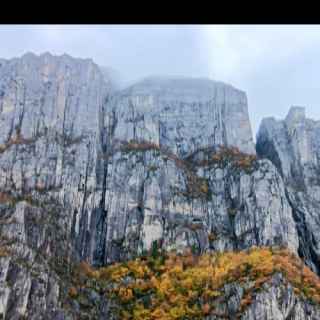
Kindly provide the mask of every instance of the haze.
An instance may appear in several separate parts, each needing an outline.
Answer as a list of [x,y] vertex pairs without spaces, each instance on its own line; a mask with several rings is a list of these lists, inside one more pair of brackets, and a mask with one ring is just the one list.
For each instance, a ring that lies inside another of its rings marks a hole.
[[283,118],[291,105],[305,106],[309,118],[320,119],[320,26],[296,25],[279,26],[273,25],[229,25],[177,25],[114,25],[67,25],[63,26],[51,25],[6,26],[2,25],[0,29],[1,46],[0,51],[0,58],[10,58],[20,56],[27,52],[42,53],[47,51],[59,55],[65,53],[76,57],[91,58],[99,65],[113,68],[118,72],[124,85],[150,75],[175,75],[195,77],[205,77],[226,82],[246,92],[248,96],[250,118],[255,135],[262,117],[272,116]]

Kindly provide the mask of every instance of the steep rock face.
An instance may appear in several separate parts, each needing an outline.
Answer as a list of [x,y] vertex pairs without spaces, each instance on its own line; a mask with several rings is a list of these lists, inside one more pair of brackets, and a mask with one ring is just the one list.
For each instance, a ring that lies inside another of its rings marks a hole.
[[120,92],[115,98],[113,102],[119,116],[119,121],[116,133],[117,137],[126,140],[147,140],[168,147],[174,152],[182,156],[205,146],[221,145],[238,147],[240,151],[251,154],[255,153],[248,113],[246,93],[223,83],[205,79],[150,77]]
[[[100,234],[108,234],[93,254],[93,262],[97,263],[127,258],[149,249],[155,241],[164,248],[181,250],[186,247],[192,247],[199,253],[209,250],[240,249],[255,245],[286,244],[295,251],[298,245],[297,235],[291,209],[286,199],[282,180],[275,168],[269,161],[256,161],[246,101],[246,94],[223,83],[200,79],[168,78],[150,78],[116,94],[106,103],[105,124],[106,147],[96,166],[105,168],[106,180],[98,180],[98,185],[105,190],[105,200],[108,225]],[[101,215],[98,211],[91,219],[101,221]],[[96,237],[94,231],[89,233]],[[88,225],[96,225],[89,221]]]
[[[245,310],[238,319],[248,320],[265,319],[269,319],[284,320],[288,319],[297,320],[304,320],[302,319],[314,320],[320,318],[320,312],[319,308],[305,299],[295,294],[292,286],[284,278],[281,274],[276,274],[269,283],[263,285],[260,292],[255,295],[252,302]],[[228,297],[226,303],[218,306],[217,310],[220,310],[216,313],[226,314],[231,318],[236,318],[237,311],[240,311],[240,302],[244,294],[244,289],[238,285],[226,285],[225,292]],[[225,319],[226,317],[217,315],[208,317],[206,320],[216,320]]]
[[281,173],[285,182],[287,197],[291,205],[299,234],[300,244],[299,248],[301,256],[303,256],[310,267],[319,273],[320,252],[319,241],[319,230],[320,222],[319,218],[320,202],[320,182],[318,178],[320,170],[320,142],[319,138],[320,132],[320,122],[305,118],[305,109],[301,107],[292,107],[284,121],[278,121],[273,118],[263,119],[257,138],[257,151],[261,156],[269,158],[277,167]]
[[123,151],[111,158],[109,185],[107,186],[106,201],[111,220],[109,236],[113,238],[108,258],[113,259],[111,252],[126,250],[132,253],[150,249],[153,241],[158,240],[159,244],[165,248],[182,250],[186,247],[193,247],[197,252],[202,253],[209,250],[241,249],[255,245],[287,245],[296,252],[298,244],[298,237],[292,215],[292,211],[286,199],[282,180],[275,168],[269,161],[263,160],[256,161],[248,171],[237,164],[225,159],[206,165],[200,165],[190,160],[184,164],[156,149],[147,151],[135,150]]
[[306,319],[311,320],[320,319],[320,311],[318,307],[304,299],[296,295],[291,285],[286,282],[281,275],[276,275],[268,285],[264,285],[263,291],[256,296],[252,304],[241,317],[241,319],[275,319],[284,320],[288,319],[301,320]]
[[[95,185],[95,159],[100,145],[99,120],[105,98],[109,90],[98,67],[90,60],[75,59],[66,55],[57,57],[47,54],[36,56],[32,54],[27,54],[20,58],[4,61],[0,68],[0,215],[1,223],[0,227],[1,247],[4,251],[1,257],[1,274],[0,313],[7,319],[20,319],[21,314],[30,319],[51,318],[59,304],[60,293],[57,272],[62,271],[67,275],[65,267],[72,256],[82,257],[83,253],[80,249],[75,255],[77,246],[81,240],[75,238],[71,220],[80,212],[85,215],[88,207],[92,208],[93,196],[88,200]],[[98,191],[95,197],[102,198]]]
[[204,79],[150,78],[110,96],[112,85],[91,60],[74,59],[66,55],[57,57],[47,54],[39,56],[27,54],[21,58],[1,61],[0,72],[0,268],[0,313],[7,319],[18,319],[22,314],[29,319],[51,319],[63,317],[62,303],[72,262],[87,260],[90,264],[98,265],[130,258],[154,246],[181,251],[190,246],[197,254],[210,250],[241,249],[256,245],[286,245],[294,251],[298,249],[299,240],[293,211],[287,198],[282,178],[270,160],[256,160],[245,93],[225,84]]

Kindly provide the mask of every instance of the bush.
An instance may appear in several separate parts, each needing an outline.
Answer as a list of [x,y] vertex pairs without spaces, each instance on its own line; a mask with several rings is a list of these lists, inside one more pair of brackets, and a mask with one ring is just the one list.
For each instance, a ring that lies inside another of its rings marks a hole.
[[[123,263],[119,263],[96,270],[82,262],[82,268],[89,277],[99,273],[98,282],[102,291],[110,298],[115,300],[121,307],[121,319],[200,319],[215,314],[215,307],[220,297],[224,295],[223,288],[226,283],[250,284],[241,300],[241,307],[239,311],[241,313],[253,302],[253,294],[262,288],[264,283],[268,282],[275,273],[282,273],[294,288],[295,294],[303,295],[315,303],[320,304],[320,279],[307,267],[301,268],[301,260],[286,249],[272,248],[252,248],[246,251],[207,254],[200,256],[195,255],[195,247],[181,255],[173,253],[161,254],[158,250],[158,245],[156,241],[152,245],[151,255],[146,259],[139,258]],[[104,285],[103,279],[108,281],[108,286]]]
[[0,258],[4,257],[8,257],[10,254],[10,252],[8,248],[4,246],[5,247],[0,247]]

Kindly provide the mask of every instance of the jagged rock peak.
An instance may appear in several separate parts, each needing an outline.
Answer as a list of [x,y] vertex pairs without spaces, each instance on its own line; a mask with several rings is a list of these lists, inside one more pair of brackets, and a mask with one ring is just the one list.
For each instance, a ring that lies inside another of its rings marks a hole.
[[320,143],[319,139],[320,133],[320,121],[316,121],[306,118],[304,107],[292,107],[284,120],[276,120],[273,118],[264,119],[261,124],[257,137],[257,153],[261,156],[270,159],[277,167],[281,173],[286,184],[286,190],[287,196],[294,211],[294,215],[300,235],[300,252],[307,262],[314,270],[319,272],[320,252],[319,222],[320,194],[320,182],[319,178],[320,166]]
[[320,121],[313,120],[306,117],[305,107],[297,106],[292,106],[284,120],[277,120],[273,117],[263,119],[260,126],[257,136],[257,151],[263,156],[270,157],[273,162],[275,159],[271,153],[271,146],[276,154],[284,159],[277,166],[287,178],[293,177],[290,163],[295,163],[295,166],[298,166],[298,161],[301,165],[308,163],[317,166],[317,155],[320,150],[317,137],[320,129]]
[[45,52],[38,54],[36,54],[32,52],[25,52],[21,57],[17,57],[10,60],[20,59],[23,60],[44,60],[48,59],[55,60],[76,61],[80,63],[81,62],[94,63],[92,59],[90,58],[81,58],[75,57],[65,53],[60,55],[56,55],[49,52]]

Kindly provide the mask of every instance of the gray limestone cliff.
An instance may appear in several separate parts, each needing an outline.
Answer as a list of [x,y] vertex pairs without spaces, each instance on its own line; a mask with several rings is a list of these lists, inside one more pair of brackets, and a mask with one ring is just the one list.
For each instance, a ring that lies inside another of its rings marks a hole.
[[[104,230],[99,233],[106,237],[87,258],[95,264],[131,257],[150,248],[153,241],[159,241],[164,248],[182,250],[186,246],[193,247],[200,253],[210,250],[241,249],[254,245],[265,245],[286,244],[295,251],[298,245],[298,239],[290,207],[285,195],[282,179],[270,161],[256,160],[245,94],[229,85],[202,79],[167,78],[149,78],[114,95],[105,106],[106,148],[97,161],[97,168],[105,167],[106,180],[98,179],[97,183],[105,192],[104,200],[107,222]],[[92,225],[92,219],[101,220],[101,213],[92,217],[88,225]],[[91,229],[90,235],[96,238],[97,232]]]
[[[262,125],[258,141],[258,153],[269,159],[257,159],[250,125],[246,94],[230,85],[206,79],[151,77],[115,93],[111,78],[89,59],[76,59],[66,55],[57,57],[47,53],[39,56],[29,53],[20,58],[0,61],[0,314],[5,319],[65,319],[64,302],[72,264],[84,260],[96,266],[131,258],[150,249],[155,242],[163,248],[181,251],[188,247],[200,254],[209,251],[240,250],[254,246],[284,245],[301,254],[316,272],[318,263],[317,230],[318,182],[309,180],[316,177],[319,124],[301,117],[301,111],[291,112],[285,123],[267,120]],[[257,319],[256,312],[271,320],[280,286],[274,284],[274,289],[266,293],[270,299],[270,305],[253,307],[247,314],[246,319]],[[307,318],[298,299],[295,319]],[[294,194],[295,183],[304,189]]]
[[[95,188],[95,171],[96,155],[100,147],[100,125],[99,121],[104,101],[109,91],[109,86],[96,65],[90,60],[75,59],[66,55],[56,57],[46,53],[40,56],[29,53],[22,57],[3,62],[0,69],[0,188],[1,192],[0,211],[0,238],[3,251],[0,264],[1,274],[0,313],[7,319],[19,319],[24,314],[28,319],[51,318],[45,313],[54,312],[59,305],[60,287],[58,273],[64,270],[66,263],[71,257],[81,255],[83,249],[75,246],[72,222],[77,215],[86,215],[94,200],[89,198]],[[84,230],[78,243],[84,243],[86,234]],[[98,190],[96,196],[101,197]]]
[[293,214],[299,235],[299,252],[309,266],[315,271],[319,273],[320,252],[319,239],[319,230],[320,222],[319,218],[320,202],[320,182],[319,178],[320,168],[320,121],[316,121],[306,118],[304,107],[292,107],[285,119],[281,121],[270,118],[263,120],[257,137],[257,152],[262,156],[270,159],[277,167],[283,178],[286,188],[287,197],[293,210]]
[[116,108],[122,123],[116,135],[126,140],[131,139],[143,139],[166,146],[179,155],[183,156],[202,147],[220,145],[238,147],[240,151],[255,155],[255,151],[249,119],[246,94],[245,93],[226,84],[206,79],[169,77],[150,77],[118,93],[115,99]]

